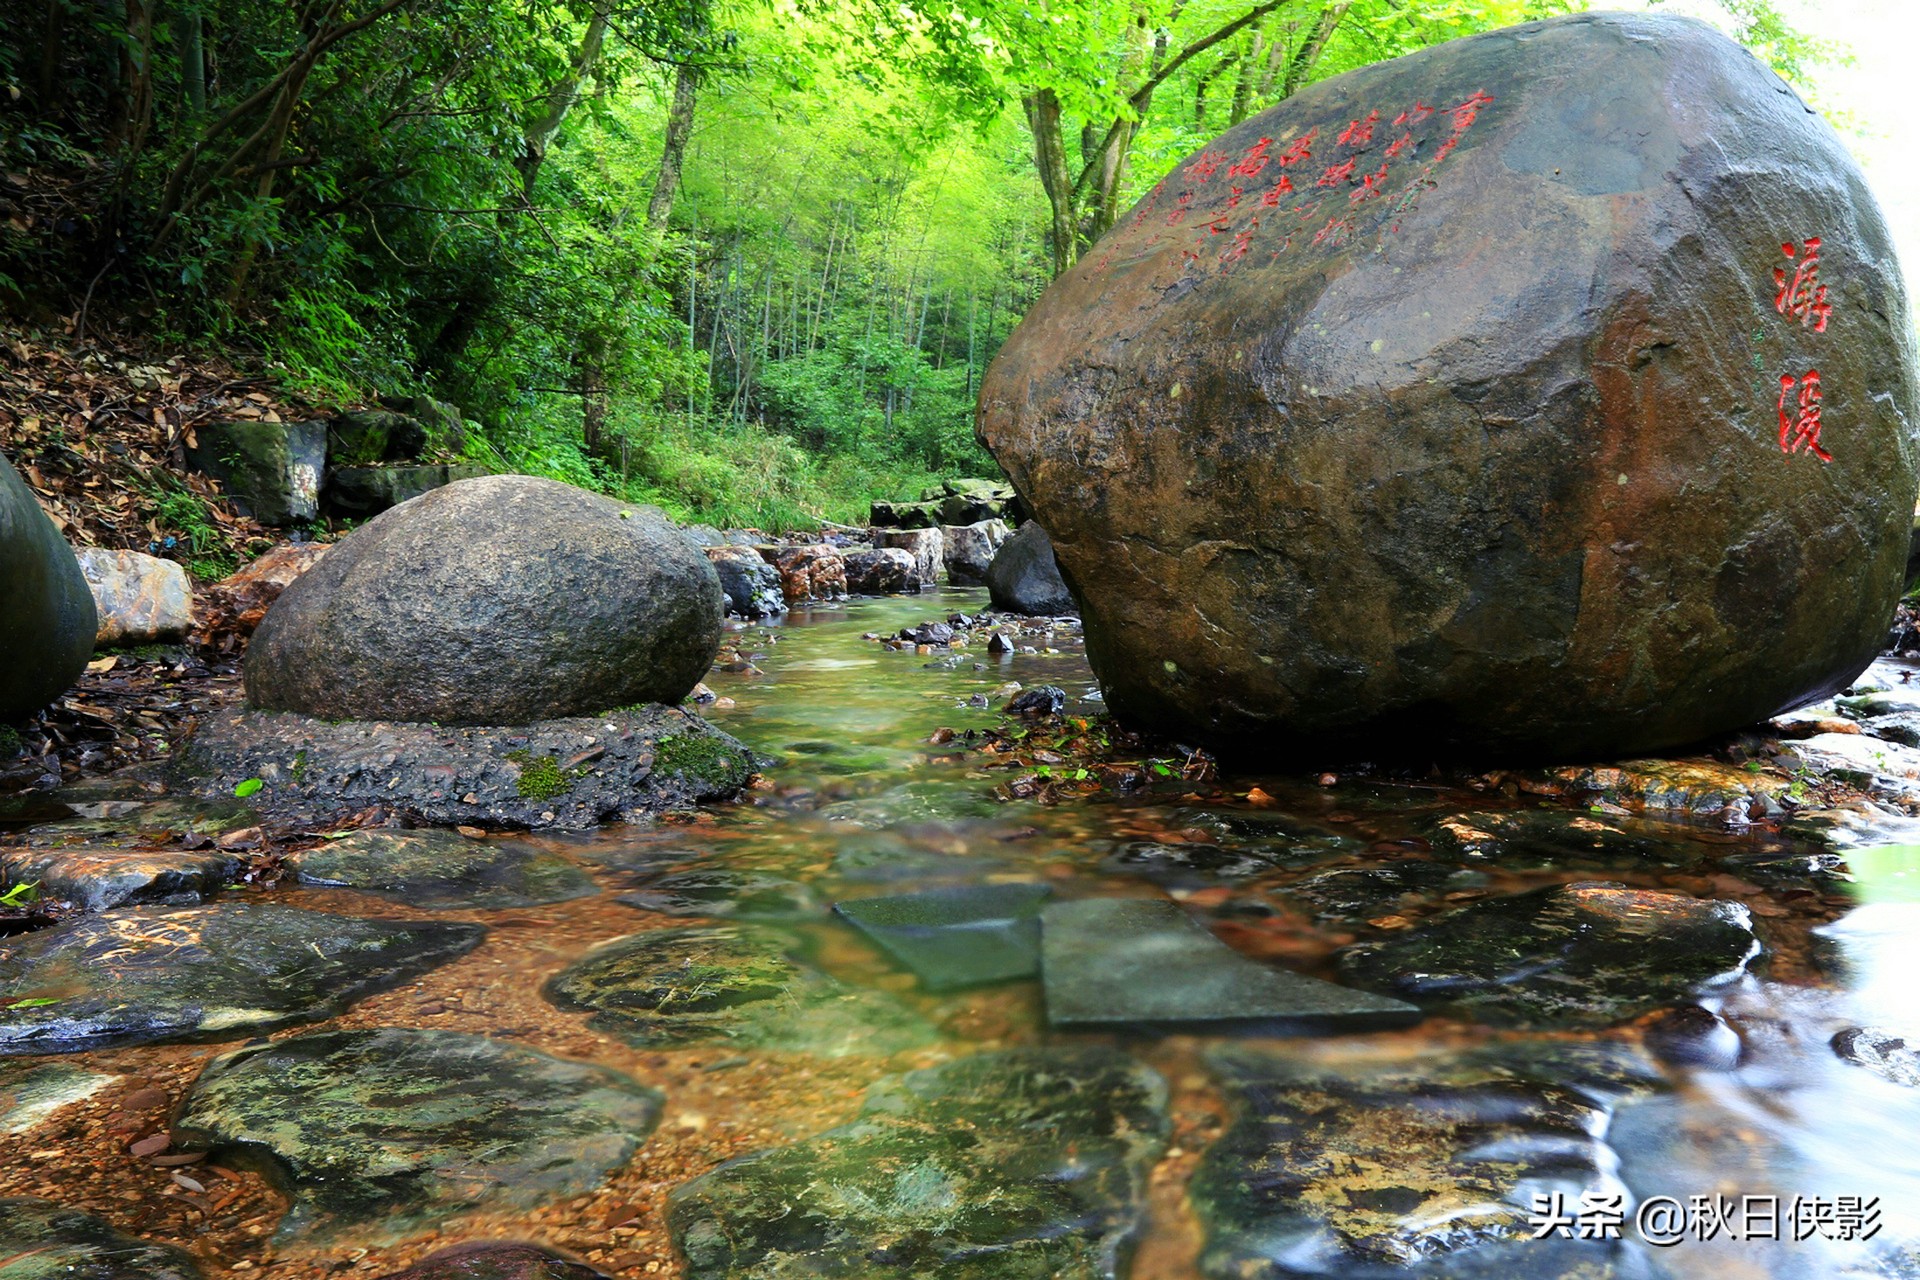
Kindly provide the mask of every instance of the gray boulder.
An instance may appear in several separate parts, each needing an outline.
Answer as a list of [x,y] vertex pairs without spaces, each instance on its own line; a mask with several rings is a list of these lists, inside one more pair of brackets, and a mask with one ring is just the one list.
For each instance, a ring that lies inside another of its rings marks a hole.
[[1061,576],[1048,534],[1037,522],[1029,521],[1002,544],[987,570],[986,581],[994,608],[1007,612],[1046,616],[1077,613],[1078,606]]
[[910,552],[895,547],[865,549],[849,553],[845,558],[847,589],[850,593],[866,595],[883,595],[913,593],[920,591],[925,584],[914,557]]
[[327,474],[322,500],[328,515],[358,519],[372,516],[447,484],[484,475],[485,469],[475,464],[377,464],[333,466]]
[[354,533],[284,591],[267,614],[248,652],[245,675],[248,700],[257,709],[298,712],[323,719],[397,720],[463,724],[518,724],[648,702],[678,702],[704,674],[718,650],[722,621],[720,584],[706,557],[654,508],[613,501],[557,482],[522,475],[462,480],[392,509]]
[[752,547],[722,543],[702,543],[705,555],[716,571],[725,599],[725,611],[750,619],[755,619],[785,613],[787,608],[779,570]]
[[943,553],[949,584],[956,586],[984,586],[987,572],[996,553],[1009,535],[1005,522],[998,519],[987,519],[968,524],[942,526]]
[[944,539],[939,527],[895,529],[876,528],[872,530],[873,545],[878,549],[894,548],[906,551],[913,557],[922,582],[930,585],[938,583],[944,572]]
[[97,624],[97,611],[74,554],[9,462],[0,456],[0,721],[16,720],[40,709],[77,680],[92,652]]

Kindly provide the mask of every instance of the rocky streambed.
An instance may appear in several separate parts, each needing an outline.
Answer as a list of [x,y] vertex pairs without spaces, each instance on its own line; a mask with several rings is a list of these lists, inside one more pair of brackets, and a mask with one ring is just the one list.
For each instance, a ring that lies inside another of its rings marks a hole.
[[1680,758],[1487,772],[1396,766],[1257,776],[1218,772],[1193,752],[1107,733],[1074,623],[984,617],[983,590],[815,606],[729,635],[699,714],[769,759],[742,803],[583,832],[325,827],[274,832],[291,853],[262,861],[251,807],[175,794],[149,774],[91,781],[5,810],[0,859],[9,880],[53,884],[88,910],[0,941],[0,1276],[747,1277],[1025,1277],[1908,1276],[1920,1265],[1920,1009],[1908,980],[1920,944],[1920,697],[1907,662],[1884,658],[1838,700]]

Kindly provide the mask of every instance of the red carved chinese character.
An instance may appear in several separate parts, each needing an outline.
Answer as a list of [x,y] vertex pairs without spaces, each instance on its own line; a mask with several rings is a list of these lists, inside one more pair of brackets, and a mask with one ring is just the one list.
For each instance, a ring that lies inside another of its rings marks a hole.
[[1177,208],[1169,213],[1164,221],[1166,226],[1178,226],[1183,223],[1188,211],[1184,208]]
[[1317,129],[1293,141],[1278,158],[1278,163],[1284,168],[1312,158],[1311,145],[1317,133]]
[[1481,90],[1477,90],[1464,101],[1448,110],[1453,120],[1453,129],[1456,134],[1464,132],[1475,123],[1480,108],[1493,102],[1494,98]]
[[1372,140],[1373,130],[1379,119],[1379,113],[1375,109],[1363,120],[1355,119],[1338,135],[1338,142],[1343,145],[1364,146]]
[[[1811,370],[1797,381],[1790,375],[1781,374],[1778,407],[1781,451],[1789,455],[1804,449],[1825,462],[1831,462],[1831,455],[1820,446],[1821,422],[1821,382],[1818,370]],[[1791,406],[1789,401],[1797,385],[1799,391]]]
[[1270,161],[1266,150],[1272,145],[1273,139],[1263,136],[1241,159],[1228,170],[1229,176],[1250,177],[1257,175]]
[[1330,218],[1327,224],[1316,233],[1313,239],[1315,245],[1327,244],[1336,248],[1345,244],[1353,233],[1354,225],[1351,218]]
[[1804,244],[1804,256],[1790,243],[1781,244],[1782,252],[1791,260],[1799,257],[1791,280],[1783,268],[1774,268],[1774,280],[1779,289],[1775,307],[1782,313],[1819,332],[1826,331],[1832,308],[1827,301],[1828,288],[1818,281],[1821,241],[1819,237],[1808,237]]
[[1137,228],[1143,225],[1149,214],[1157,203],[1165,183],[1158,183],[1143,202],[1131,221],[1131,227]]
[[1236,208],[1240,203],[1244,194],[1243,188],[1233,185],[1230,189],[1230,195],[1225,207],[1229,209]]
[[1404,111],[1391,122],[1396,126],[1404,126],[1410,123],[1416,124],[1423,122],[1434,114],[1433,108],[1427,106],[1422,102],[1416,101],[1415,107],[1408,111]]
[[1210,150],[1204,152],[1191,163],[1183,172],[1199,181],[1208,181],[1218,169],[1224,157]]
[[1329,166],[1316,183],[1317,186],[1326,187],[1337,186],[1340,182],[1351,180],[1356,167],[1355,161],[1350,159],[1341,163]]
[[1388,158],[1396,158],[1403,154],[1412,146],[1413,140],[1411,133],[1402,136],[1389,145],[1385,153]]
[[1231,228],[1231,219],[1221,215],[1208,224],[1209,235],[1223,235]]
[[1237,234],[1231,246],[1222,252],[1220,260],[1223,269],[1244,257],[1249,250],[1251,238],[1260,225],[1259,219],[1255,217],[1248,228],[1244,229]]
[[1294,188],[1289,179],[1285,175],[1264,194],[1262,201],[1262,207],[1273,208],[1279,207],[1282,195],[1293,192]]
[[1365,177],[1360,186],[1350,193],[1350,204],[1356,204],[1379,195],[1383,192],[1388,169],[1388,165],[1384,163],[1377,171]]

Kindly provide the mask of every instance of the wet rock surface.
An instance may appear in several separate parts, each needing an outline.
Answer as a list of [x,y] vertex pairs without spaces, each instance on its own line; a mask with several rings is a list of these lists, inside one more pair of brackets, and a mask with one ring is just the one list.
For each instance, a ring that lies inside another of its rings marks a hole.
[[1835,1035],[1830,1043],[1841,1060],[1860,1067],[1893,1083],[1920,1089],[1920,1048],[1906,1036],[1883,1028],[1849,1028]]
[[621,895],[618,901],[638,909],[673,916],[697,916],[750,920],[790,920],[818,918],[826,907],[803,883],[767,873],[718,869],[695,869],[670,872],[653,879],[638,891]]
[[1836,692],[1880,649],[1907,562],[1920,405],[1904,294],[1883,219],[1840,138],[1748,53],[1704,25],[1662,15],[1585,14],[1477,35],[1323,81],[1229,131],[1183,162],[1029,310],[984,379],[976,430],[1041,520],[1084,607],[1089,659],[1116,715],[1268,755],[1305,738],[1321,753],[1341,738],[1356,752],[1396,744],[1578,758],[1678,746]]
[[18,720],[36,711],[68,688],[82,672],[93,650],[98,621],[95,604],[72,550],[38,505],[32,492],[6,457],[0,455],[0,585],[0,650],[8,659],[0,668],[0,723]]
[[848,590],[846,563],[836,548],[826,543],[803,546],[762,548],[760,552],[777,570],[783,595],[788,605],[809,601],[830,601],[844,598]]
[[597,893],[593,880],[571,862],[527,842],[508,839],[476,840],[449,831],[358,831],[326,844],[289,855],[285,864],[301,883],[366,890],[425,908],[502,908],[560,902]]
[[822,1275],[870,1278],[912,1275],[930,1280],[1118,1280],[1128,1243],[1141,1224],[1147,1172],[1166,1144],[1166,1086],[1153,1071],[1109,1050],[1088,1049],[980,1054],[880,1083],[870,1090],[857,1120],[798,1143],[735,1160],[675,1190],[669,1199],[668,1224],[695,1280]]
[[0,942],[0,1054],[62,1053],[120,1045],[187,1040],[231,1039],[335,1015],[366,995],[385,990],[464,954],[478,944],[487,930],[476,924],[369,920],[272,904],[230,903],[184,908],[127,908]]
[[756,765],[748,748],[692,713],[654,705],[522,726],[462,727],[392,722],[330,722],[292,714],[245,713],[216,716],[203,723],[176,758],[171,772],[185,788],[204,797],[231,797],[236,787],[256,777],[264,784],[250,802],[294,820],[322,824],[375,806],[432,825],[483,824],[522,827],[586,828],[613,819],[692,807],[703,800],[730,799],[746,784]]
[[90,1097],[119,1077],[57,1062],[39,1064],[23,1063],[0,1063],[0,1135],[18,1135],[26,1132],[42,1120],[63,1107]]
[[1246,880],[1273,871],[1279,860],[1263,851],[1232,849],[1205,842],[1134,841],[1126,843],[1101,860],[1101,870],[1142,878],[1164,887],[1184,888]]
[[1483,1049],[1406,1059],[1295,1055],[1251,1048],[1223,1048],[1208,1055],[1211,1068],[1234,1102],[1237,1118],[1204,1155],[1189,1191],[1207,1232],[1200,1267],[1209,1280],[1263,1280],[1315,1276],[1371,1280],[1526,1276],[1567,1280],[1641,1274],[1627,1264],[1635,1247],[1617,1240],[1532,1239],[1532,1196],[1551,1188],[1576,1205],[1584,1194],[1625,1194],[1606,1137],[1619,1102],[1657,1087],[1660,1077],[1649,1062],[1620,1045],[1510,1042]]
[[525,1245],[470,1245],[442,1251],[403,1271],[386,1276],[382,1280],[605,1280],[605,1273],[537,1247]]
[[758,619],[786,612],[786,601],[782,591],[780,571],[750,546],[722,544],[704,548],[704,553],[714,568],[721,584],[727,612],[749,619]]
[[67,901],[86,911],[98,911],[133,904],[179,904],[210,899],[234,879],[243,864],[235,854],[216,850],[89,849],[83,848],[0,849],[0,875],[13,883],[36,883],[41,896]]
[[720,1043],[838,1057],[853,1054],[884,1055],[931,1041],[934,1030],[916,1014],[883,993],[851,988],[792,957],[799,941],[790,935],[760,926],[731,925],[649,931],[603,945],[546,983],[545,995],[562,1009],[590,1011],[589,1025],[644,1049]]
[[918,565],[910,552],[895,547],[879,547],[850,552],[845,558],[848,591],[855,594],[876,595],[902,594],[918,592],[927,585],[921,577]]
[[1603,1026],[1686,999],[1694,991],[1733,981],[1760,952],[1746,907],[1735,903],[1640,890],[1603,882],[1583,882],[1478,902],[1413,929],[1343,950],[1338,969],[1347,980],[1436,1008],[1448,1008],[1494,1024],[1554,1027]]
[[1399,1000],[1341,987],[1243,957],[1192,920],[1178,904],[1165,901],[1101,898],[1051,904],[1042,913],[1042,968],[1048,1020],[1054,1027],[1192,1026],[1217,1030],[1237,1024],[1276,1034],[1321,1033],[1408,1025],[1420,1019],[1419,1008]]
[[988,571],[999,549],[1009,537],[1009,530],[1003,521],[995,519],[964,525],[947,525],[942,527],[943,559],[949,583],[955,586],[985,586]]
[[997,550],[984,577],[993,607],[1010,613],[1049,616],[1077,613],[1079,608],[1060,573],[1051,542],[1045,530],[1037,522],[1029,521],[1013,533]]
[[246,657],[247,700],[258,709],[340,719],[510,725],[656,702],[675,703],[691,690],[718,651],[722,617],[720,584],[706,557],[654,508],[613,501],[557,482],[522,476],[496,476],[452,483],[383,514],[354,532],[282,593],[257,631]]
[[936,889],[910,894],[856,899],[835,903],[834,912],[914,973],[928,991],[946,991],[1037,976],[1040,962],[1040,909],[1051,892],[1047,885],[1011,883]]
[[192,1256],[179,1248],[146,1242],[126,1234],[92,1214],[36,1199],[0,1198],[0,1275],[7,1280],[201,1280],[203,1273]]
[[388,1241],[474,1209],[532,1206],[595,1189],[609,1172],[624,1165],[655,1126],[663,1096],[619,1073],[476,1036],[451,1032],[387,1029],[314,1033],[226,1055],[207,1066],[183,1102],[173,1124],[177,1142],[259,1165],[294,1201],[275,1236],[280,1242]]
[[945,539],[939,527],[902,529],[875,528],[872,535],[875,549],[900,549],[913,557],[917,574],[922,584],[937,584],[942,581],[945,572],[944,555]]

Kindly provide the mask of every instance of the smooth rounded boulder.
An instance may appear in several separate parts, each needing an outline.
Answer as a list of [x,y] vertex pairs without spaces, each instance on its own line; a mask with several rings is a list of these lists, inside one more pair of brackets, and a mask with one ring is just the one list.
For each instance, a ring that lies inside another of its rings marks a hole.
[[19,720],[41,709],[75,682],[93,652],[98,617],[94,600],[72,549],[39,506],[30,490],[6,458],[0,455],[0,723]]
[[683,698],[708,668],[720,645],[722,589],[704,554],[654,508],[610,500],[557,482],[525,476],[493,476],[452,483],[385,512],[345,539],[283,592],[262,621],[248,652],[245,673],[248,701],[255,709],[296,712],[323,719],[510,725]]
[[996,551],[985,575],[993,608],[1003,611],[1031,615],[1056,616],[1077,612],[1077,605],[1060,573],[1048,534],[1036,521],[1029,521],[1012,534]]
[[1884,222],[1860,172],[1833,131],[1767,68],[1704,24],[1660,15],[1586,14],[1463,39],[1323,82],[1229,131],[1180,164],[1034,305],[985,378],[976,429],[1045,526],[1083,606],[1088,655],[1113,710],[1126,718],[1262,754],[1395,749],[1574,756],[1660,749],[1754,721],[1842,689],[1878,650],[1901,585],[1915,494],[1917,396],[1907,298]]

